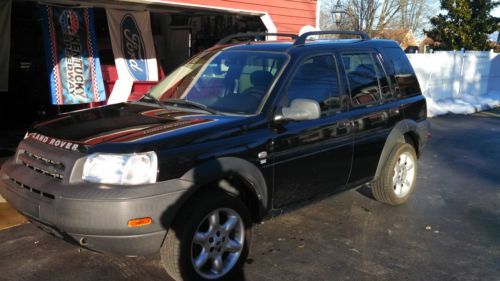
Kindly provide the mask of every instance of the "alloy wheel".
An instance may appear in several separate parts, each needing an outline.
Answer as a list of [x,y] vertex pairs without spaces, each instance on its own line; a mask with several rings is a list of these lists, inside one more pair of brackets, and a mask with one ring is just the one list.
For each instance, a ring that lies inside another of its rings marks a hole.
[[415,161],[410,153],[404,151],[399,157],[394,168],[393,184],[394,192],[397,197],[401,198],[407,195],[410,191],[412,186],[415,179],[415,171],[414,167],[415,165]]
[[229,208],[220,208],[213,211],[205,217],[196,230],[193,237],[191,245],[191,258],[194,268],[199,275],[206,279],[215,279],[220,278],[227,274],[236,264],[242,253],[245,239],[245,231],[243,222],[239,214],[235,211]]

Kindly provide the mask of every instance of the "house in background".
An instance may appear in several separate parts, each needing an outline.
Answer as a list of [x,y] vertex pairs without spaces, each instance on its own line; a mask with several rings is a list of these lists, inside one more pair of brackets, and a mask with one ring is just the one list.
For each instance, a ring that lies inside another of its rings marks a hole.
[[374,37],[383,39],[387,39],[396,41],[400,45],[403,50],[414,48],[418,49],[418,45],[416,42],[413,32],[409,29],[384,29],[376,34]]
[[420,54],[421,53],[430,53],[435,48],[433,47],[439,46],[439,42],[435,42],[432,38],[428,37],[427,37],[421,41],[419,45]]

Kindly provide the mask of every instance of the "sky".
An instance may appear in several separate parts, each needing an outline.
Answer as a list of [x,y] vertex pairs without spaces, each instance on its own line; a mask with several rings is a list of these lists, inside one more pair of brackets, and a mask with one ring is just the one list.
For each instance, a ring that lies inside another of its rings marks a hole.
[[497,7],[494,11],[493,9],[492,15],[498,17],[500,17],[500,7]]
[[[496,9],[492,11],[492,15],[496,17],[500,17],[500,7],[497,7]],[[497,40],[498,38],[498,31],[496,32],[490,36],[490,40]]]
[[[496,17],[500,17],[500,7],[497,7],[496,9],[492,11],[492,15]],[[489,36],[489,39],[493,41],[496,41],[498,38],[498,31],[494,33]]]
[[[499,7],[494,10],[493,11],[491,14],[496,17],[500,17],[500,7]],[[498,39],[498,31],[490,35],[490,40],[494,41]]]

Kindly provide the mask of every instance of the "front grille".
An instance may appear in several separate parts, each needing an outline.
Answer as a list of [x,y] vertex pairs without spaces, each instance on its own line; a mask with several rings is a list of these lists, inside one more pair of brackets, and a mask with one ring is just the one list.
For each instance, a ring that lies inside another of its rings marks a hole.
[[28,191],[41,196],[52,200],[56,197],[52,194],[45,192],[39,190],[31,187],[20,182],[14,179],[10,178],[8,179],[15,184],[18,188],[27,190]]
[[62,180],[65,168],[64,165],[60,162],[43,157],[32,153],[27,151],[23,151],[19,154],[18,158],[21,163],[27,167],[37,172],[51,177],[58,180]]
[[63,179],[63,175],[62,175],[58,173],[47,171],[37,167],[35,167],[29,164],[30,163],[23,162],[24,165],[29,168],[33,170],[42,174],[50,176],[56,179],[61,180]]
[[60,162],[48,159],[41,156],[36,155],[32,153],[25,151],[23,152],[30,157],[46,163],[49,164],[60,166],[64,167],[62,166],[64,165]]

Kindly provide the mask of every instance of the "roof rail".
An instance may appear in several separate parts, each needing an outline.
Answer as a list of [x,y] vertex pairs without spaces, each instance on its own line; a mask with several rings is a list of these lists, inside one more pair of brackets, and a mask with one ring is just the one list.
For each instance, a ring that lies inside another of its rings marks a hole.
[[355,35],[359,36],[363,40],[369,40],[371,39],[368,34],[364,33],[365,32],[353,31],[333,30],[329,30],[331,31],[315,31],[307,32],[301,35],[300,36],[294,43],[294,45],[304,45],[308,37],[315,35],[325,35],[329,34],[334,35]]
[[231,40],[238,38],[250,38],[255,39],[256,37],[263,36],[274,36],[289,37],[293,39],[294,40],[296,40],[299,36],[295,34],[283,33],[236,33],[238,34],[233,34],[225,37],[216,43],[216,45],[220,45],[227,44],[231,42]]

